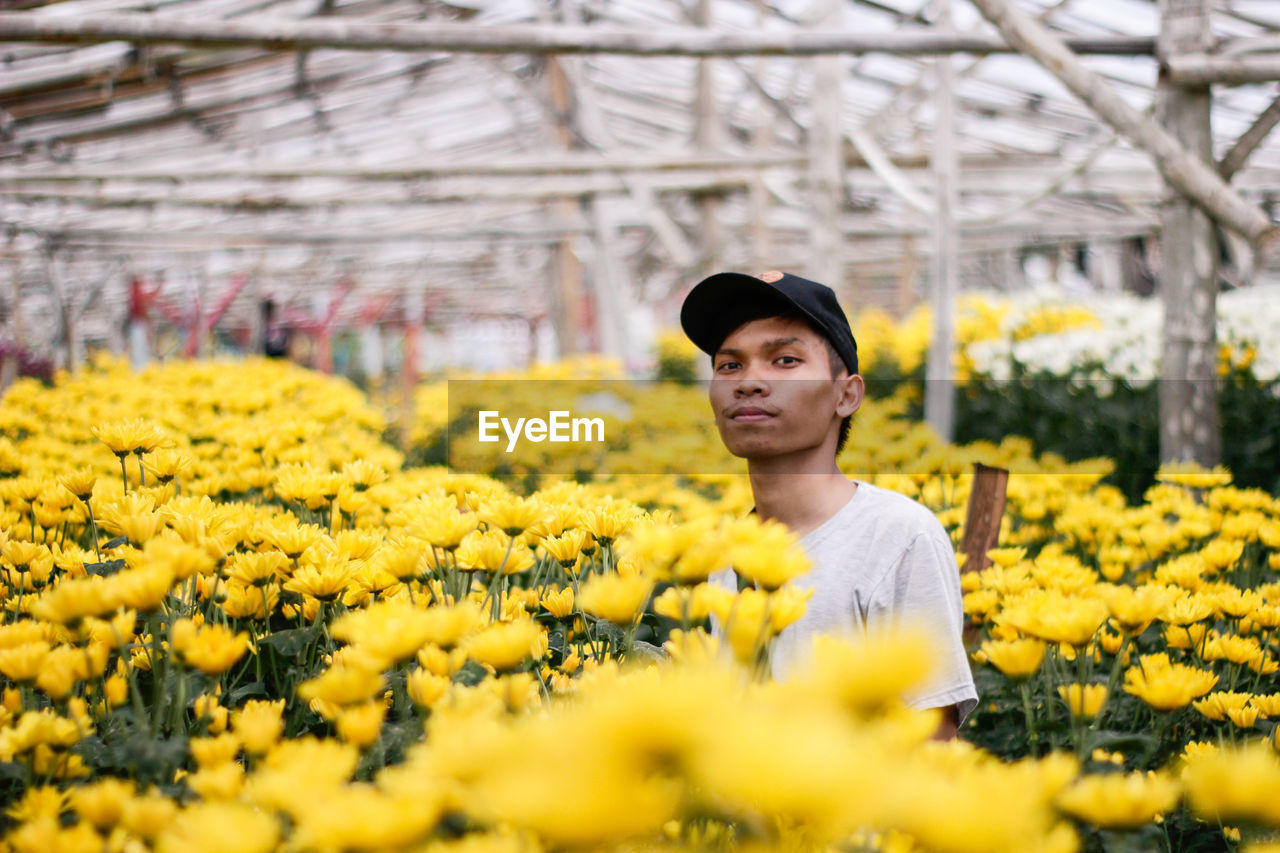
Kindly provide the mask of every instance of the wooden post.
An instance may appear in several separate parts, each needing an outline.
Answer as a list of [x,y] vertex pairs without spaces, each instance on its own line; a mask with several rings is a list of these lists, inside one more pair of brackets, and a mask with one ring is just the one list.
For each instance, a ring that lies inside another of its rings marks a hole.
[[[714,71],[711,59],[698,59],[695,88],[695,132],[694,145],[700,155],[706,155],[720,148],[719,120],[715,94]],[[725,240],[718,213],[720,199],[714,191],[699,193],[698,202],[700,217],[699,233],[702,240],[702,273],[706,275],[721,271],[721,258]],[[698,0],[695,15],[695,24],[702,29],[712,25],[712,0]]]
[[[1161,208],[1159,288],[1164,309],[1160,378],[1160,456],[1162,461],[1191,460],[1210,467],[1221,462],[1221,439],[1216,388],[1217,371],[1216,306],[1219,248],[1213,220],[1188,197],[1167,184],[1168,196]],[[1193,87],[1172,83],[1163,61],[1176,55],[1211,47],[1210,0],[1160,0],[1161,26],[1156,48],[1163,65],[1157,85],[1157,118],[1163,128],[1185,148],[1205,163],[1212,164],[1211,95],[1208,85]]]
[[899,320],[906,316],[915,303],[914,283],[916,272],[915,239],[913,235],[904,235],[902,239],[896,299],[896,315]]
[[[955,118],[954,70],[950,56],[939,56],[934,60],[937,78],[935,131],[932,158],[936,190],[932,228],[934,245],[932,302],[933,314],[932,334],[927,358],[924,408],[926,421],[946,443],[953,436],[954,392],[952,365],[954,342],[954,304],[958,283],[958,235],[954,213],[958,204],[958,176],[959,164]],[[951,25],[951,0],[941,0],[936,26],[948,30]]]
[[997,547],[1001,523],[1005,509],[1008,474],[1007,470],[975,462],[973,483],[970,492],[961,550],[967,557],[961,573],[981,571],[991,564],[986,552]]
[[608,208],[609,200],[595,197],[591,202],[595,240],[594,260],[592,280],[597,309],[597,326],[601,352],[626,364],[631,360],[627,320],[628,314],[623,303],[626,285],[615,250],[617,231]]
[[[578,327],[578,311],[583,298],[581,263],[573,248],[574,233],[567,229],[556,244],[554,259],[555,286],[550,302],[553,307],[552,316],[561,358],[581,352],[581,340]],[[572,120],[573,109],[568,79],[558,57],[548,56],[546,62],[551,103],[557,118],[553,133],[558,144],[567,150],[573,147]],[[562,225],[568,225],[576,219],[575,200],[566,198],[557,201],[552,205],[556,221]]]
[[11,272],[11,289],[10,310],[7,317],[11,341],[14,346],[13,350],[8,356],[0,355],[0,394],[17,379],[20,366],[20,357],[25,347],[25,333],[22,314],[22,269],[18,254],[13,250],[14,236],[11,232],[7,242],[6,258]]
[[[808,274],[815,280],[828,285],[839,295],[844,295],[844,265],[839,224],[842,207],[843,181],[843,150],[841,82],[841,59],[832,55],[811,60],[815,85],[811,99],[811,120],[808,130],[808,175],[810,249],[808,261]],[[841,5],[836,0],[814,0],[810,10],[813,26],[832,31],[839,30]]]
[[[751,268],[755,271],[760,271],[773,267],[769,228],[767,222],[769,207],[769,193],[764,183],[762,171],[758,170],[752,175],[749,186],[749,197],[751,214],[750,247]],[[752,146],[763,153],[773,144],[772,111],[761,90],[762,103],[755,117],[755,125],[752,132]],[[766,16],[764,0],[755,0],[756,22],[757,29],[763,29]],[[761,79],[765,61],[761,56],[753,60],[751,74],[756,80]]]

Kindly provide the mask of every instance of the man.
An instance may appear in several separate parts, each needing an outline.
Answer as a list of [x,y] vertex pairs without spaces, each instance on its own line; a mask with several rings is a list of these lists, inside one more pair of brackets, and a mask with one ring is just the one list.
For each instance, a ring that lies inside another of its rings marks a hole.
[[[756,277],[724,272],[703,280],[686,296],[681,313],[681,325],[690,339],[713,359],[709,397],[720,436],[731,453],[746,459],[757,515],[784,523],[794,532],[813,566],[793,583],[814,590],[803,617],[778,635],[771,664],[774,678],[781,680],[809,652],[812,634],[884,626],[900,615],[926,623],[937,638],[939,672],[908,700],[914,707],[943,709],[937,739],[951,739],[978,699],[962,640],[963,614],[957,562],[951,540],[933,513],[909,497],[845,476],[835,463],[866,390],[858,370],[856,343],[843,311],[830,287],[775,270]],[[732,568],[713,574],[712,582],[737,589]]]

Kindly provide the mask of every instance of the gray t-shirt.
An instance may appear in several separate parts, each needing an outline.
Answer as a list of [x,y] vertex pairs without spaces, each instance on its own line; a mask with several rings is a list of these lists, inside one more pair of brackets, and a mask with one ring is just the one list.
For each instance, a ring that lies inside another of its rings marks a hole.
[[[907,496],[856,479],[857,489],[852,498],[828,520],[802,538],[800,544],[813,565],[809,571],[791,582],[799,587],[815,589],[802,618],[786,628],[777,636],[772,661],[772,677],[780,682],[808,656],[813,634],[842,633],[850,637],[867,628],[889,627],[895,614],[919,621],[935,635],[939,657],[933,677],[905,699],[913,706],[921,709],[957,705],[960,724],[979,702],[963,641],[963,603],[955,551],[943,526],[928,508]],[[731,567],[715,572],[708,580],[735,592],[738,581]],[[721,629],[712,616],[713,634]]]

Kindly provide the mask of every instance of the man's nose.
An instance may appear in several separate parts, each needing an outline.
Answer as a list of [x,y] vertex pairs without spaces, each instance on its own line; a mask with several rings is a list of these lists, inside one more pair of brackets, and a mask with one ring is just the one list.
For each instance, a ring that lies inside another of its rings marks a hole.
[[753,368],[748,367],[738,379],[735,389],[735,393],[741,395],[765,393],[768,389],[767,383],[755,372]]

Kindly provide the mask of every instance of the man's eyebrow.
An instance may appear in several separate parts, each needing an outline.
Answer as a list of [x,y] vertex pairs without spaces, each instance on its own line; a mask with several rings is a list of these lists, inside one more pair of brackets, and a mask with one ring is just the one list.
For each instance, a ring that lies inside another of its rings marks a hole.
[[[806,345],[805,339],[795,336],[789,337],[782,337],[762,342],[761,348],[766,349],[774,349],[785,346],[799,343],[802,347]],[[716,353],[717,356],[723,354],[727,355],[740,356],[743,351],[736,349],[721,347]]]

